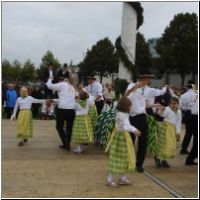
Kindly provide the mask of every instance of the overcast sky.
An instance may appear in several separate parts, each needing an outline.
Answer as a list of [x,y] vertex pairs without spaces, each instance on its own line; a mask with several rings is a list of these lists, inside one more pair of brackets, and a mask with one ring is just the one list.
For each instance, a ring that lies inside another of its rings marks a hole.
[[[15,59],[19,60],[22,63],[29,59],[38,67],[41,62],[41,58],[48,50],[52,51],[54,55],[62,64],[66,62],[69,63],[71,59],[75,65],[82,60],[86,50],[91,48],[97,41],[106,37],[109,37],[113,43],[120,34],[121,30],[122,6],[123,2],[2,2],[2,59],[8,59],[11,63]],[[198,13],[198,2],[141,2],[144,12],[144,24],[140,27],[139,31],[143,33],[146,39],[157,37],[160,37],[166,27],[173,18],[174,15],[183,12]]]

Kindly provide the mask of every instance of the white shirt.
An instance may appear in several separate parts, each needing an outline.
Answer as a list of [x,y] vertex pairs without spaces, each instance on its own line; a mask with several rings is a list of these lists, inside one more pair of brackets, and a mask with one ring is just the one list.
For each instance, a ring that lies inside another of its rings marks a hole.
[[159,115],[163,117],[164,117],[164,121],[172,123],[174,125],[176,129],[176,133],[180,134],[181,128],[182,114],[180,109],[177,110],[177,112],[174,112],[168,105],[163,112],[158,112]]
[[66,82],[62,82],[54,84],[52,84],[50,78],[46,84],[48,88],[58,92],[58,98],[59,96],[58,104],[58,108],[63,109],[74,109],[75,107],[75,88],[74,90],[73,86]]
[[103,100],[104,99],[103,96],[103,88],[101,84],[95,81],[91,84],[90,84],[85,88],[88,93],[89,93],[96,98],[98,95],[101,96],[97,101]]
[[[165,87],[161,90],[153,88],[148,87],[150,86],[144,86],[146,87],[135,89],[137,90],[129,94],[128,98],[131,100],[132,104],[130,112],[131,117],[132,116],[137,116],[135,115],[146,113],[146,101],[148,101],[148,99],[157,96],[159,96],[165,93],[167,88]],[[130,83],[128,86],[127,90],[128,90],[135,86],[135,83]]]
[[89,110],[89,108],[91,105],[89,100],[87,98],[86,106],[84,107],[80,107],[82,106],[78,103],[79,102],[75,103],[75,106],[76,116],[81,115],[87,115]]
[[104,95],[106,99],[114,99],[115,97],[115,92],[112,90],[109,91],[107,88],[105,88]]
[[191,110],[196,98],[195,99],[196,95],[196,94],[193,89],[189,89],[188,91],[180,96],[179,102],[179,106],[181,109],[186,111],[187,110]]
[[198,115],[198,98],[197,98],[193,106],[192,105],[191,113],[194,115]]
[[20,97],[18,97],[16,103],[13,114],[13,116],[16,116],[16,113],[19,106],[20,110],[25,109],[31,109],[32,103],[42,103],[46,101],[44,100],[42,100],[36,99],[30,96],[28,96],[24,98]]
[[130,124],[129,119],[129,115],[128,113],[118,112],[117,111],[116,120],[116,129],[120,131],[126,131],[134,133],[137,129],[133,126]]
[[42,113],[49,114],[53,114],[54,110],[54,105],[52,102],[51,104],[47,113],[47,107],[46,102],[43,102],[41,110]]

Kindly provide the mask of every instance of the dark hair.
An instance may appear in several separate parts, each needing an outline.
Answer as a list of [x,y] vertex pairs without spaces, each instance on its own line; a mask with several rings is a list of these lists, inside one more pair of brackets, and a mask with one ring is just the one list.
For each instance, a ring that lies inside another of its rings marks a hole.
[[172,100],[173,101],[177,102],[178,105],[179,103],[179,99],[176,97],[171,97],[170,100],[170,104]]
[[80,100],[85,100],[89,98],[88,92],[87,94],[85,91],[81,90],[79,93]]
[[123,112],[127,112],[127,114],[130,110],[132,104],[130,99],[126,97],[122,97],[119,101],[116,108],[118,109],[116,110]]

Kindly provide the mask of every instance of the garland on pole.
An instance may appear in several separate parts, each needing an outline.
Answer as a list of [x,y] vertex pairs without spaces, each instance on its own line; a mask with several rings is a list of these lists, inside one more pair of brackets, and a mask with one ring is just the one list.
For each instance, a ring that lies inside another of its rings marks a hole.
[[143,17],[143,7],[142,9],[141,3],[137,2],[127,2],[137,13],[137,29],[139,29],[139,28],[143,23],[144,18]]
[[[116,52],[116,53],[118,56],[123,62],[126,68],[132,73],[132,77],[135,79],[136,79],[136,75],[134,72],[133,74],[135,66],[129,59],[124,49],[121,45],[121,38],[120,36],[116,39],[115,46],[117,51]],[[143,23],[143,9],[140,3],[138,2],[126,2],[131,5],[131,6],[137,13],[137,30]]]
[[116,40],[115,45],[117,50],[116,53],[119,59],[120,58],[122,60],[126,68],[132,72],[133,72],[134,66],[134,65],[129,59],[124,49],[121,45],[121,37],[119,36]]

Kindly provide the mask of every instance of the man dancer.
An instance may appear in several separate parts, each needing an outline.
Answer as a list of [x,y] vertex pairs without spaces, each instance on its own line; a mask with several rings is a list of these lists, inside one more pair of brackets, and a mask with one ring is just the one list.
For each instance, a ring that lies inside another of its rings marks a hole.
[[[148,98],[157,96],[161,95],[165,93],[167,89],[167,87],[165,87],[161,90],[155,89],[148,86],[151,80],[151,79],[156,78],[147,70],[142,72],[141,72],[137,79],[139,79],[137,83],[131,83],[129,84],[127,89],[125,95],[129,97],[132,103],[132,105],[130,113],[130,121],[131,125],[135,126],[141,133],[141,135],[138,139],[138,147],[136,163],[137,171],[140,172],[144,172],[143,165],[145,159],[146,151],[146,146],[147,132],[148,128],[146,114],[146,102]],[[134,144],[135,139],[134,135],[131,134],[133,142]]]

